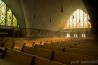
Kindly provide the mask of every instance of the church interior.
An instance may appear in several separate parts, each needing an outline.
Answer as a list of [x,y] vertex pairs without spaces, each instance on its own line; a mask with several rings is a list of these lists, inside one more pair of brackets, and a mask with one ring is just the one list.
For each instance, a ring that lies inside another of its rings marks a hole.
[[0,65],[44,65],[98,65],[98,20],[98,5],[97,7],[98,1],[96,0],[0,0]]

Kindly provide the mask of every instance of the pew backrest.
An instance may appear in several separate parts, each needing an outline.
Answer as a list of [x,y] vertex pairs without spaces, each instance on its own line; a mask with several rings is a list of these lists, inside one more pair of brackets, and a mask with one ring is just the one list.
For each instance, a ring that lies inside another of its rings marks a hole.
[[50,60],[53,52],[54,51],[50,50],[41,48],[37,48],[33,47],[35,48],[24,46],[23,51],[24,52],[32,55],[36,55],[43,58],[48,59]]
[[[68,52],[58,52],[56,51],[54,52],[54,56],[53,59],[54,61],[56,61],[56,62],[64,63],[64,64],[73,65],[71,64],[73,61],[78,61],[81,62],[81,61],[95,61],[98,60],[98,58],[92,57],[86,55],[76,54],[75,53],[68,53]],[[77,65],[81,65],[82,63],[78,63]],[[89,64],[86,64],[86,65],[89,65]],[[76,65],[76,64],[75,64]]]
[[14,64],[14,63],[20,65],[30,65],[34,56],[32,55],[21,52],[11,49],[7,48],[5,54],[4,59]]

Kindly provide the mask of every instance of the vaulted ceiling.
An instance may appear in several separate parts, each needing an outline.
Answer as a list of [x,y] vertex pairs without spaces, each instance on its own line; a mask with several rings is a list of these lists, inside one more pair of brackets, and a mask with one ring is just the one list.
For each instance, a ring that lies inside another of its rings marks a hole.
[[63,29],[68,19],[71,15],[76,9],[81,9],[86,12],[85,6],[84,5],[82,1],[83,0],[3,0],[10,8],[16,16],[18,18],[20,25],[21,28],[28,28],[39,29],[54,30],[59,30]]

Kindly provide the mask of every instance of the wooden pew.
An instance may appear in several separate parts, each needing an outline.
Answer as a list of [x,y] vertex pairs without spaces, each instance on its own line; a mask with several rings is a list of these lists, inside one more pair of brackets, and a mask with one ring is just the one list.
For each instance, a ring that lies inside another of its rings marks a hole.
[[0,47],[2,47],[4,43],[4,42],[1,41],[0,43]]
[[90,50],[84,49],[74,48],[70,48],[66,47],[65,50],[65,52],[75,53],[80,54],[91,56],[98,57],[98,51]]
[[4,60],[0,58],[0,65],[9,65],[9,63]]
[[16,42],[18,43],[14,43],[14,50],[22,51],[23,45],[24,47],[26,43],[18,42],[20,43]]
[[73,43],[65,42],[62,42],[58,43],[46,44],[47,45],[53,46],[64,47],[72,47],[78,45],[80,43]]
[[5,42],[2,47],[11,48],[13,49],[14,47],[14,43],[10,42]]
[[[5,64],[3,63],[8,63],[8,65],[67,65],[65,64],[64,64],[56,62],[49,60],[41,58],[42,57],[35,56],[28,54],[18,51],[10,49],[7,48],[5,55],[4,59],[3,57],[2,60],[5,61],[1,63]],[[1,58],[0,60],[1,61]]]
[[3,57],[6,50],[6,48],[2,47],[0,47],[0,57],[2,58]]
[[35,57],[34,63],[32,64],[37,65],[67,65],[65,64],[60,63],[53,61],[47,60],[39,57]]
[[65,48],[63,47],[54,46],[50,45],[37,45],[34,47],[40,48],[49,49],[55,51],[60,51],[64,52]]
[[85,49],[90,50],[94,50],[98,51],[98,47],[92,46],[84,46],[79,45],[75,46],[71,46],[74,48]]
[[52,52],[54,51],[50,50],[41,48],[32,47],[24,46],[22,52],[24,52],[32,55],[36,55],[43,58],[48,59],[50,60],[52,55]]
[[[50,46],[53,46],[64,47],[76,48],[83,49],[92,50],[96,50],[97,52],[98,49],[97,44],[89,43],[83,44],[85,43],[81,44],[83,43],[78,43],[72,42],[74,43],[59,43],[55,44],[57,43],[53,44],[50,44]],[[90,44],[90,45],[89,46],[89,44]]]
[[[94,65],[92,64],[97,65],[98,65],[97,60],[98,62],[98,58],[94,57],[92,57],[85,55],[77,54],[73,53],[63,52],[54,51],[54,55],[53,60],[57,62],[63,63],[69,65]],[[92,63],[83,63],[85,64],[81,63],[81,61],[89,61],[90,62],[95,61],[95,64],[94,62]],[[77,63],[72,63],[75,62]]]
[[33,56],[29,54],[24,53],[11,49],[7,48],[5,54],[4,58],[3,59],[7,61],[9,64],[16,65],[30,65],[34,56]]

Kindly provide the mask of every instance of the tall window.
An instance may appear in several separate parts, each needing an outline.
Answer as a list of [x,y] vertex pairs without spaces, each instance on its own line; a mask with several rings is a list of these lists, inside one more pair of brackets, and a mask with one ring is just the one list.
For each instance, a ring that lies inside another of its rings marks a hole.
[[70,38],[70,34],[68,32],[66,35],[67,38]]
[[91,23],[89,22],[90,18],[88,14],[87,13],[82,11],[83,10],[77,9],[70,17],[66,23],[64,29],[70,29],[83,28],[91,28]]
[[9,26],[14,26],[19,27],[19,25],[18,25],[16,17],[14,15],[7,5],[1,0],[0,1],[0,25]]

